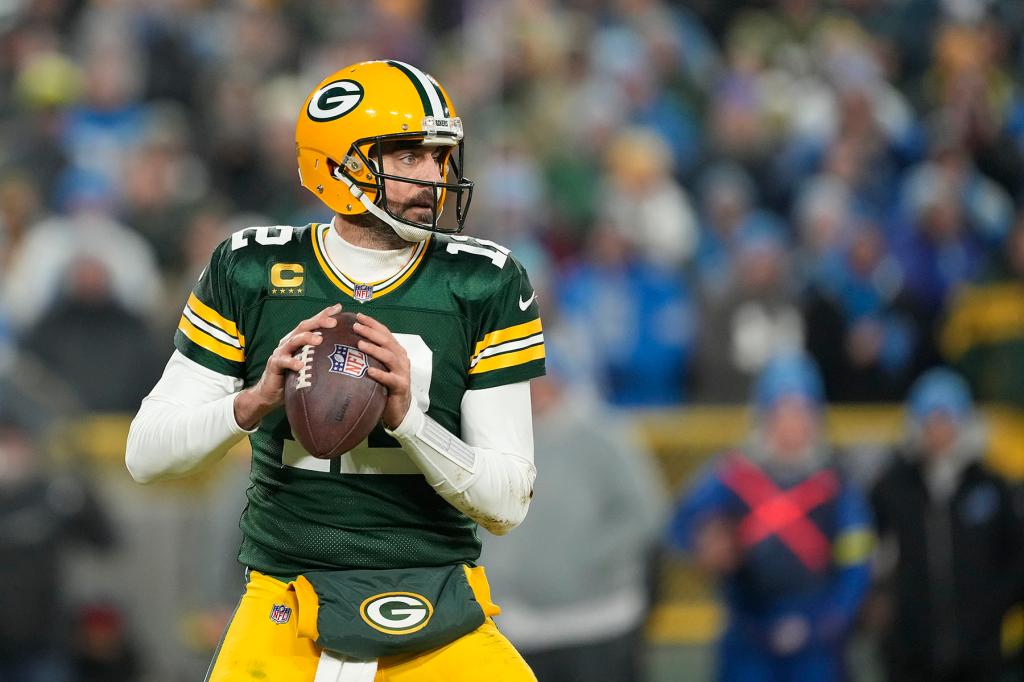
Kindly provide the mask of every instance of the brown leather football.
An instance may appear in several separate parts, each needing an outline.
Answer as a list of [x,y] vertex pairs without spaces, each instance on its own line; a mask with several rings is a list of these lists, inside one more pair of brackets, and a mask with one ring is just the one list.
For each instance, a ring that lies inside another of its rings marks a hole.
[[285,410],[293,434],[306,451],[317,458],[328,459],[337,457],[351,450],[366,438],[380,421],[387,398],[387,389],[368,375],[367,370],[370,366],[384,369],[378,361],[358,349],[358,341],[362,338],[353,330],[356,314],[343,312],[334,316],[340,321],[336,327],[321,329],[323,340],[319,346],[306,345],[295,355],[305,363],[300,372],[288,371],[285,383]]

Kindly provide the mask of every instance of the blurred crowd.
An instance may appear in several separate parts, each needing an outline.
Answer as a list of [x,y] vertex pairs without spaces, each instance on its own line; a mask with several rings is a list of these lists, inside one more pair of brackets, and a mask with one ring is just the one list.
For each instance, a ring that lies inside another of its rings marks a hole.
[[[976,400],[1024,406],[1024,6],[1019,0],[381,0],[370,2],[241,0],[12,0],[0,3],[0,388],[0,406],[33,397],[41,412],[133,412],[167,360],[181,305],[217,243],[244,226],[322,222],[331,218],[297,179],[293,127],[303,96],[326,74],[351,61],[389,57],[422,66],[446,86],[465,124],[468,176],[478,183],[465,233],[499,241],[523,261],[541,297],[548,348],[558,362],[556,386],[539,381],[538,451],[601,452],[603,461],[588,460],[593,486],[610,491],[577,528],[608,572],[592,576],[594,590],[557,582],[558,572],[536,568],[536,585],[551,577],[550,594],[516,593],[516,574],[505,581],[523,617],[517,624],[533,664],[554,670],[596,654],[529,649],[557,607],[588,615],[579,637],[630,668],[650,595],[648,546],[657,544],[665,505],[656,475],[614,454],[639,450],[594,403],[571,399],[580,388],[622,408],[746,402],[774,358],[803,351],[822,383],[809,391],[808,437],[825,402],[901,402],[938,365],[954,366],[970,387],[947,374],[931,394],[957,432],[936,444],[916,430],[907,441],[926,454],[901,454],[867,500],[818,463],[780,473],[755,451],[698,481],[677,508],[670,543],[689,550],[724,583],[742,625],[751,591],[736,597],[736,581],[754,580],[754,591],[801,576],[835,598],[834,635],[817,640],[786,619],[797,612],[805,629],[825,612],[772,603],[781,618],[760,631],[730,631],[724,645],[783,657],[821,645],[823,671],[865,598],[867,545],[852,547],[843,585],[824,584],[811,559],[742,571],[740,552],[772,537],[737,537],[735,518],[813,478],[853,519],[820,529],[837,546],[845,531],[859,543],[868,524],[887,548],[962,520],[976,565],[942,567],[943,551],[914,546],[954,578],[1004,573],[1023,559],[999,553],[1019,533],[1004,483],[978,470],[971,392]],[[926,593],[906,552],[892,556],[881,584],[894,633],[887,665],[940,671],[961,664],[965,680],[995,668],[995,624],[1023,588],[1005,584],[984,608],[984,632],[929,616],[956,612],[945,592]],[[48,479],[26,476],[36,493],[9,503],[12,510],[37,504],[55,537],[74,529],[88,545],[110,546],[107,530],[82,530],[80,513],[46,507]],[[523,528],[523,552],[539,545],[554,566],[574,546],[537,519]],[[118,615],[100,606],[80,618],[95,634],[123,628]],[[532,517],[566,520],[555,496],[536,502]],[[647,506],[616,498],[628,469]],[[912,638],[929,626],[950,646],[932,650]],[[725,490],[733,479],[762,481],[749,499]],[[0,461],[0,503],[11,479],[13,445]],[[616,610],[586,600],[596,592],[619,597]],[[958,651],[979,652],[979,658],[943,659]],[[925,658],[904,661],[896,654],[913,650]],[[966,595],[994,592],[972,582]],[[515,554],[515,543],[487,550]]]
[[541,291],[549,337],[574,351],[576,376],[622,407],[741,401],[766,359],[783,350],[805,347],[823,368],[829,401],[898,400],[918,374],[941,361],[960,367],[980,399],[1024,403],[1024,389],[1010,369],[1024,366],[1024,103],[1024,8],[1013,0],[776,0],[672,3],[665,0],[391,0],[369,3],[179,0],[21,0],[0,9],[0,338],[28,349],[89,410],[132,410],[164,360],[182,299],[215,244],[236,229],[252,224],[301,224],[330,218],[296,181],[293,130],[298,105],[312,84],[341,64],[377,56],[404,59],[432,71],[453,95],[468,132],[468,170],[479,186],[467,232],[505,243],[524,261]]

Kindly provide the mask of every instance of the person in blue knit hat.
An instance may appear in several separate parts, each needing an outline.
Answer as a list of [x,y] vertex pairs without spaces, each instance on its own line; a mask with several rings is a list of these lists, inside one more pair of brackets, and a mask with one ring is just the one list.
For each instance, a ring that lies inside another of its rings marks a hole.
[[718,679],[723,681],[808,682],[845,679],[844,653],[847,637],[870,581],[869,559],[874,541],[866,499],[835,469],[823,432],[823,387],[818,368],[808,356],[793,353],[769,361],[756,380],[752,398],[757,420],[749,441],[722,456],[682,495],[669,528],[669,543],[692,554],[697,564],[717,580],[728,611],[728,623],[719,646]]
[[1001,678],[1000,628],[1003,617],[1016,598],[1024,568],[1024,537],[1007,484],[981,461],[987,446],[966,381],[950,369],[936,368],[924,373],[912,387],[907,400],[907,438],[871,494],[881,543],[876,613],[892,615],[875,624],[883,630],[883,656],[889,679],[896,681],[982,682]]

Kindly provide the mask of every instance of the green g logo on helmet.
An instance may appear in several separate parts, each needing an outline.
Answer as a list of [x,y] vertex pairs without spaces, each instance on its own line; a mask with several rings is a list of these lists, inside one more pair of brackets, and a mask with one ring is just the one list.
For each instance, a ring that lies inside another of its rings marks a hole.
[[324,122],[331,121],[339,118],[354,110],[363,99],[364,91],[361,85],[353,80],[345,79],[334,81],[321,87],[312,94],[307,105],[307,114],[313,121]]

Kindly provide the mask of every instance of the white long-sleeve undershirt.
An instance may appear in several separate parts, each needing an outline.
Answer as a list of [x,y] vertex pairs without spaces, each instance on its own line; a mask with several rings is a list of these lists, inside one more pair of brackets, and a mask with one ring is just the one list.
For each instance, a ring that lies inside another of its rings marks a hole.
[[[392,432],[408,456],[440,496],[492,533],[501,534],[518,525],[526,515],[536,473],[533,462],[532,423],[528,382],[466,392],[462,401],[462,441],[424,414],[414,402],[404,421]],[[208,370],[175,350],[156,386],[143,401],[129,431],[126,453],[126,464],[134,479],[144,483],[187,475],[222,457],[247,432],[235,422],[233,403],[242,381]]]
[[[411,463],[410,471],[420,470],[428,482],[448,502],[494,534],[502,534],[519,524],[526,515],[534,480],[532,419],[528,382],[466,392],[461,403],[462,441],[425,415],[414,399],[404,422],[393,432]],[[234,396],[242,387],[242,381],[210,370],[174,351],[158,384],[144,401],[130,427],[125,462],[135,481],[148,482],[183,476],[217,460],[247,433],[234,419]],[[415,247],[387,250],[368,249],[349,244],[332,228],[325,241],[327,259],[358,281],[382,280],[403,268]],[[348,462],[358,471],[361,464]]]
[[126,448],[126,466],[135,480],[144,483],[184,476],[222,458],[230,448],[248,433],[238,425],[234,415],[234,395],[241,389],[242,380],[218,373],[190,360],[178,351],[174,351],[160,379],[143,401],[130,427]]

